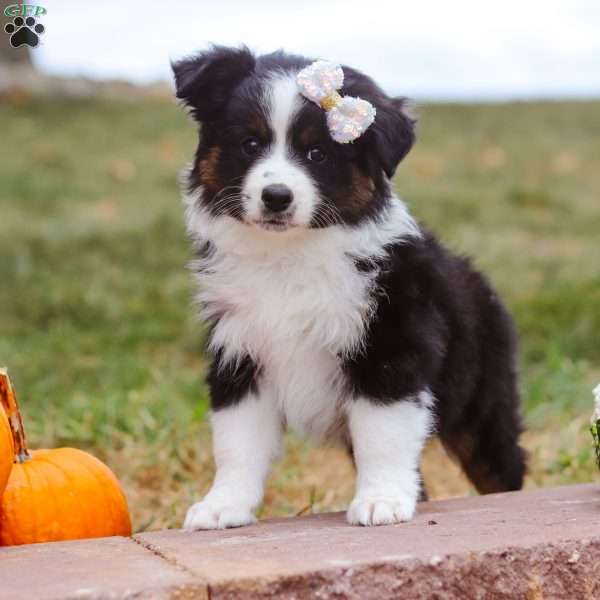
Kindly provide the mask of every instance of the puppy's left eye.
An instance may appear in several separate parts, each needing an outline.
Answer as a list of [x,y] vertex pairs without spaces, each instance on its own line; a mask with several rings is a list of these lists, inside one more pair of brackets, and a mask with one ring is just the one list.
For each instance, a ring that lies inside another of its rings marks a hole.
[[261,149],[261,145],[259,140],[255,137],[250,137],[245,139],[242,143],[242,149],[245,154],[249,157],[253,157],[259,153]]
[[314,146],[309,149],[307,155],[308,160],[319,163],[325,160],[326,156],[323,150],[318,146]]

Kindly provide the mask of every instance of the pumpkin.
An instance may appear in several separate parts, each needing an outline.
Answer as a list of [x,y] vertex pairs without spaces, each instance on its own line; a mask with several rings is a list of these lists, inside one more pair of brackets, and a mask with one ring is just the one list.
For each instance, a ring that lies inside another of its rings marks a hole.
[[131,523],[126,499],[117,479],[110,469],[100,461],[86,452],[71,448],[30,451],[27,447],[21,416],[14,392],[6,371],[0,371],[0,398],[7,414],[13,440],[13,453],[14,461],[3,496],[0,501],[0,545],[11,545],[120,535],[131,536]]
[[8,478],[12,468],[14,455],[13,439],[7,416],[0,403],[0,497],[1,497],[7,484]]

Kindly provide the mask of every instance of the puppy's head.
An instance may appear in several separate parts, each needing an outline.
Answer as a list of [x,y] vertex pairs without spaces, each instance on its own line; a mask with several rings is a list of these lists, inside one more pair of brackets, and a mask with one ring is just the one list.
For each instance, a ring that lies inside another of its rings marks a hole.
[[294,228],[320,228],[342,223],[353,225],[377,213],[389,199],[389,182],[399,162],[409,151],[414,141],[414,120],[406,113],[404,99],[388,97],[370,78],[348,67],[343,67],[345,77],[341,95],[358,96],[370,102],[376,109],[375,121],[364,134],[352,143],[340,144],[332,139],[326,124],[326,112],[300,95],[296,83],[296,73],[312,61],[280,52],[256,58],[247,48],[214,47],[207,51],[173,64],[177,97],[185,103],[200,126],[200,140],[188,183],[191,189],[200,189],[203,204],[215,216],[224,215],[265,230],[284,231]]

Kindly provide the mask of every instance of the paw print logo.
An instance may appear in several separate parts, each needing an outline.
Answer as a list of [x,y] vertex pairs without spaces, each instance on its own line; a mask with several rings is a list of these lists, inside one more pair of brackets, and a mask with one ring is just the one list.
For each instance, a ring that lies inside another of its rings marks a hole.
[[32,47],[36,47],[39,43],[39,35],[43,34],[45,30],[44,26],[40,23],[36,23],[36,19],[30,16],[24,19],[20,16],[15,18],[12,23],[7,23],[4,28],[6,33],[10,35],[10,44],[15,48],[25,45]]

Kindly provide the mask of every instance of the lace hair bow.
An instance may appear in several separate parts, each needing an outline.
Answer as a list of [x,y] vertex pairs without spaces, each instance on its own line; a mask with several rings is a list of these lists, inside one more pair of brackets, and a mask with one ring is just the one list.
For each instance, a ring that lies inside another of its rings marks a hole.
[[297,76],[297,83],[300,93],[305,97],[318,105],[326,111],[327,125],[332,137],[336,142],[343,143],[352,142],[365,132],[375,119],[376,110],[372,104],[360,98],[340,95],[337,90],[343,86],[344,74],[342,69],[339,65],[326,61],[318,60],[300,71]]

